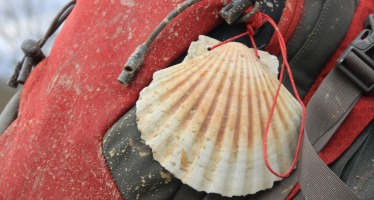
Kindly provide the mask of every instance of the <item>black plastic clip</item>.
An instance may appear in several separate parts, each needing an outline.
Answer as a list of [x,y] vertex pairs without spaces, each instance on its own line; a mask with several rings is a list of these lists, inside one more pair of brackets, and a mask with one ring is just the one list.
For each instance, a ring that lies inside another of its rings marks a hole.
[[11,87],[15,88],[20,84],[24,84],[27,78],[31,71],[33,66],[37,65],[39,62],[45,58],[45,56],[40,47],[37,41],[32,40],[28,39],[30,40],[26,40],[22,43],[21,48],[24,52],[25,56],[22,60],[17,63],[15,70],[13,74],[9,80],[7,84]]
[[253,5],[253,2],[250,0],[233,0],[228,4],[219,12],[222,17],[223,18],[224,18],[227,23],[231,25],[232,24],[238,20],[246,10],[249,7]]
[[370,14],[364,21],[363,26],[364,26],[364,30],[349,44],[347,48],[342,54],[339,58],[336,63],[336,67],[344,73],[364,91],[367,93],[374,89],[374,63],[373,59],[368,56],[369,51],[374,45],[374,14]]

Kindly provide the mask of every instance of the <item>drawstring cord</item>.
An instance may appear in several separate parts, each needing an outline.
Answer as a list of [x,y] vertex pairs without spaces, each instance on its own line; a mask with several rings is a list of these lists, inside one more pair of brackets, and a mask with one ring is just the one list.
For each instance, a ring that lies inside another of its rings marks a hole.
[[[295,167],[300,150],[301,144],[304,128],[306,111],[305,106],[303,102],[300,98],[296,88],[290,67],[287,60],[287,56],[286,47],[284,39],[277,26],[275,22],[266,14],[262,13],[258,10],[254,16],[245,22],[248,31],[235,37],[220,43],[211,47],[211,50],[221,45],[229,42],[241,37],[245,35],[249,35],[256,53],[256,56],[260,59],[258,52],[257,47],[254,41],[253,37],[255,33],[254,29],[261,27],[264,23],[264,19],[268,22],[274,27],[277,34],[283,58],[283,63],[280,75],[278,87],[276,93],[272,107],[266,127],[264,135],[264,150],[263,154],[265,163],[268,169],[275,175],[281,178],[287,177],[292,171]],[[287,67],[287,71],[289,75],[291,82],[294,93],[295,91],[296,98],[301,105],[303,110],[302,122],[300,131],[299,136],[298,144],[295,157],[291,167],[285,174],[279,174],[274,171],[269,164],[267,158],[267,137],[270,124],[282,84],[283,76],[285,67]],[[253,5],[245,11],[244,15],[252,11]]]

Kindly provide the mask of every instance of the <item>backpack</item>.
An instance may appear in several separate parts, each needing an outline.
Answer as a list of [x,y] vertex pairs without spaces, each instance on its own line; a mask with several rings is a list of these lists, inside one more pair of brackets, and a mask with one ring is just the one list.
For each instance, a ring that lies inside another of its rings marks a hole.
[[[230,199],[217,194],[209,194],[197,191],[175,178],[152,158],[152,151],[141,139],[137,127],[134,105],[141,89],[149,84],[155,71],[181,62],[190,43],[200,35],[206,35],[223,41],[245,31],[245,26],[227,26],[219,16],[219,12],[228,1],[202,1],[183,12],[167,26],[156,39],[149,50],[141,69],[126,88],[115,81],[128,58],[138,45],[143,43],[160,21],[182,1],[142,1],[122,0],[109,2],[89,1],[77,1],[56,41],[49,57],[41,60],[28,77],[22,90],[14,96],[0,117],[0,153],[1,163],[0,184],[3,188],[0,197],[5,199],[31,198],[114,199]],[[273,2],[272,7],[263,2],[261,11],[270,15],[276,22],[286,41],[288,57],[300,95],[311,110],[334,108],[340,103],[335,98],[322,106],[317,100],[325,79],[335,66],[339,57],[363,29],[362,23],[374,10],[374,3],[370,1],[339,0],[290,0]],[[373,168],[371,150],[372,138],[372,94],[361,95],[356,86],[347,85],[356,93],[343,94],[347,100],[351,95],[354,102],[341,102],[350,105],[351,112],[341,112],[335,117],[339,120],[329,131],[333,134],[327,143],[320,139],[328,136],[306,134],[310,144],[314,146],[325,165],[313,157],[319,165],[316,169],[324,169],[327,164],[353,193],[363,199],[372,199],[374,195],[371,187]],[[327,198],[346,193],[339,191],[317,191],[320,187],[309,190],[312,186],[342,184],[324,180],[319,173],[330,176],[332,172],[324,170],[309,171],[299,165],[291,176],[275,183],[272,189],[241,197],[236,196],[231,199],[302,199],[304,195],[312,199]],[[278,57],[280,49],[272,28],[268,24],[261,28],[255,38],[257,46]],[[322,123],[323,114],[317,113],[309,127],[318,126]],[[308,156],[303,149],[299,162],[307,166],[316,165],[304,159]],[[242,38],[236,41],[252,46],[249,38]],[[290,79],[285,75],[284,85],[291,91]],[[318,176],[317,182],[309,182],[311,176]],[[304,134],[303,148],[309,144]]]

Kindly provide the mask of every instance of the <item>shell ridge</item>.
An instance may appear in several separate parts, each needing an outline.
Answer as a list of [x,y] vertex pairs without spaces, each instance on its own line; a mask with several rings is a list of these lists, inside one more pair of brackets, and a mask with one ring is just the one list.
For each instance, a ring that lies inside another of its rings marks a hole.
[[[291,162],[292,164],[294,156],[296,153],[296,148],[295,141],[297,145],[297,142],[293,136],[297,136],[296,126],[297,126],[292,119],[294,118],[293,116],[289,114],[285,108],[286,102],[285,103],[283,96],[285,95],[281,95],[279,99],[276,106],[279,108],[278,115],[280,117],[280,121],[285,122],[280,124],[283,126],[278,128],[282,128],[282,130],[279,130],[278,133],[283,135],[278,136],[280,140],[278,146],[278,150],[283,153],[282,154],[278,153],[277,156],[281,155],[282,156],[281,161],[281,167],[280,165],[279,173],[283,174],[284,173],[291,167]],[[279,145],[281,144],[288,144],[286,145]],[[291,119],[289,120],[284,120],[286,119]]]
[[[171,128],[171,130],[175,131],[176,128],[182,125],[185,120],[185,118],[187,118],[189,113],[185,112],[183,112],[183,108],[188,107],[186,108],[190,108],[194,106],[193,98],[188,95],[186,98],[182,98],[183,102],[184,103],[180,103],[181,106],[177,107],[177,111],[174,111],[181,114],[176,118],[172,118],[171,122],[170,120],[171,116],[169,114],[169,117],[164,117],[164,119],[166,122],[164,126],[162,128],[165,126],[172,125]],[[189,93],[192,93],[195,88],[193,87],[197,84],[195,83],[201,83],[198,81],[194,81],[193,84],[190,84],[191,87],[190,88]],[[186,135],[186,131],[181,131],[183,132],[177,132],[177,136],[178,134],[180,138],[185,138],[184,135],[185,133]],[[172,145],[165,145],[169,147],[168,149],[175,147]],[[175,151],[175,153],[179,153],[179,151]],[[184,147],[186,146],[182,144],[183,148]],[[206,73],[202,74],[205,75],[206,75]]]
[[[236,136],[238,139],[238,132],[237,128],[238,124],[234,121],[239,121],[238,115],[240,115],[239,104],[240,99],[239,97],[240,95],[241,67],[236,67],[232,85],[231,86],[230,91],[235,93],[228,96],[234,96],[228,103],[226,108],[229,109],[228,115],[226,110],[225,114],[226,122],[228,118],[232,119],[225,124],[229,124],[228,128],[233,128],[229,132],[225,134],[229,138],[223,141],[227,144],[223,145],[228,147],[227,150],[232,150],[225,153],[229,154],[227,163],[229,163],[223,171],[227,171],[230,173],[225,173],[219,177],[224,184],[221,185],[221,188],[217,188],[218,191],[222,191],[223,194],[230,196],[239,194],[238,192],[239,180],[241,178],[238,174],[237,166],[239,165],[238,160],[239,151]],[[233,57],[235,61],[235,66],[241,66],[237,63],[242,62],[241,56],[244,52],[242,46],[238,46],[238,48]],[[233,177],[225,181],[224,182],[225,177]],[[234,108],[237,114],[234,114],[233,110]]]
[[209,52],[201,56],[202,60],[193,59],[164,69],[158,71],[154,73],[153,78],[153,80],[161,81],[166,80],[170,80],[174,79],[173,75],[178,74],[183,74],[187,73],[192,74],[191,69],[195,68],[198,70],[200,69],[199,66],[203,66],[204,64],[205,63],[200,61],[208,61],[218,53],[215,52]]
[[[284,125],[284,123],[280,123],[280,127],[276,122],[277,121],[281,121],[282,117],[278,117],[283,114],[282,113],[282,109],[280,107],[277,102],[275,109],[273,118],[271,124],[271,128],[272,132],[269,132],[268,142],[270,138],[270,142],[268,144],[268,156],[269,163],[275,171],[279,173],[283,173],[285,169],[286,171],[288,166],[284,166],[285,161],[287,164],[290,160],[289,154],[287,152],[281,151],[283,150],[282,146],[279,145],[282,144],[287,144],[290,142],[284,139],[288,139],[281,134],[288,130],[287,129]],[[273,102],[269,99],[274,99],[269,95],[267,102],[268,102],[268,105]],[[270,105],[267,110],[270,112]],[[281,99],[280,97],[278,101]],[[286,156],[286,158],[283,157]],[[281,163],[280,165],[278,164]]]
[[[197,102],[192,109],[193,110],[197,110],[198,112],[199,113],[195,113],[193,116],[194,119],[200,116],[197,116],[197,114],[200,114],[200,106],[202,105],[202,101],[200,101],[204,98],[205,94],[201,95],[197,101]],[[209,88],[209,84],[213,81],[215,77],[210,78],[212,79],[208,78],[209,82],[207,81],[203,89],[204,91],[208,86]],[[213,76],[215,71],[217,71],[214,69],[219,67],[217,66],[210,70],[210,74]],[[200,142],[196,142],[195,145],[200,146],[201,146],[201,144]],[[198,125],[199,131],[203,123],[199,124],[201,125]],[[194,124],[190,124],[189,127],[194,126]],[[196,137],[197,135],[198,134],[193,135]],[[218,74],[220,71],[221,70],[218,70]],[[187,129],[189,129],[188,127]],[[198,130],[197,132],[199,132]]]
[[[162,115],[159,115],[160,112],[152,112],[148,118],[148,122],[146,119],[146,124],[144,124],[149,126],[141,127],[144,129],[140,131],[142,131],[147,132],[149,136],[145,137],[145,139],[152,138],[154,134],[150,134],[155,131],[151,131],[156,129],[154,127],[163,122],[168,121],[171,116],[167,117],[164,117],[165,113],[171,109],[171,108],[178,109],[178,105],[181,105],[186,100],[185,95],[180,94],[184,94],[188,91],[185,90],[188,90],[194,86],[195,85],[190,83],[193,82],[199,78],[196,76],[192,76],[194,77],[190,79],[186,78],[188,82],[190,87],[183,88],[180,90],[174,93],[166,99],[172,99],[169,101],[164,102],[159,105],[154,107],[154,111],[161,111]],[[198,68],[203,70],[209,67],[209,65],[207,65],[202,68]],[[175,97],[174,99],[172,98]],[[174,105],[177,104],[176,106]],[[183,116],[178,116],[181,117]]]
[[[252,86],[250,89],[250,93],[252,97],[250,102],[252,103],[252,111],[253,115],[252,119],[255,119],[251,122],[255,122],[255,124],[251,124],[252,128],[253,139],[254,139],[253,143],[256,144],[262,144],[263,140],[262,136],[263,128],[262,126],[263,122],[262,117],[260,113],[261,111],[259,103],[258,98],[254,98],[257,94],[257,90],[256,92],[257,87],[256,80],[258,77],[257,71],[256,71],[255,67],[250,67],[249,79]],[[262,146],[256,148],[256,147],[252,146],[253,150],[253,159],[252,159],[254,163],[253,171],[252,186],[253,186],[251,191],[256,191],[264,187],[263,181],[262,177],[264,172],[260,169],[265,165],[263,165],[262,152]],[[248,62],[248,66],[253,66],[253,62],[249,63]]]
[[[297,136],[296,131],[296,123],[291,123],[295,121],[293,120],[284,120],[287,119],[292,119],[295,117],[286,109],[285,108],[287,104],[285,98],[285,94],[289,93],[287,89],[287,91],[282,91],[282,90],[286,88],[280,88],[282,92],[280,96],[279,94],[278,100],[276,105],[277,113],[276,117],[283,115],[283,117],[280,117],[280,121],[286,121],[283,123],[281,123],[283,130],[279,130],[275,132],[278,133],[290,133],[288,134],[292,136],[288,138],[288,135],[278,135],[279,140],[280,139],[279,143],[284,144],[289,144],[287,145],[282,145],[280,148],[283,158],[280,163],[282,163],[281,168],[279,171],[281,173],[285,173],[291,166],[292,161],[294,156],[296,152],[296,145],[294,145],[295,141],[297,144],[297,142],[293,136]],[[273,79],[272,78],[268,76],[265,78],[271,79]],[[291,101],[290,104],[294,104],[294,101]],[[272,83],[276,83],[273,80]],[[269,84],[268,87],[270,87]]]
[[[198,92],[200,89],[200,93],[203,93],[204,89],[208,86],[210,82],[200,81],[197,81],[193,83],[196,84],[200,84],[203,82],[203,83],[201,88],[197,88],[198,87],[193,88],[194,85],[191,86],[193,87],[190,87],[194,89],[194,90],[190,89],[188,92],[189,96],[185,99],[188,100],[190,96],[192,99],[192,94],[196,94],[194,93],[195,89],[197,89]],[[200,77],[201,80],[202,76],[206,77],[207,76],[212,79],[209,80],[214,80],[214,69],[219,67],[213,65],[213,69],[212,70],[208,70],[203,73]],[[198,104],[199,100],[200,97],[201,99],[201,95],[198,99],[193,101],[195,102],[191,104],[189,109],[187,110],[191,110],[195,108],[193,107]],[[214,61],[215,60],[211,60],[208,64],[205,65],[206,68],[209,68],[212,64]],[[177,110],[176,112],[178,113],[178,111],[180,112],[181,110]],[[181,103],[180,105],[182,105]]]
[[256,140],[254,126],[255,125],[251,122],[254,122],[254,116],[255,114],[251,111],[254,110],[254,106],[251,101],[251,97],[253,94],[251,86],[250,88],[250,83],[253,82],[252,77],[252,70],[249,65],[251,63],[247,60],[245,60],[245,72],[246,70],[245,76],[246,74],[244,81],[245,81],[244,85],[246,89],[246,96],[248,104],[247,110],[246,112],[248,116],[246,122],[248,125],[248,132],[247,130],[248,140],[247,138],[248,144],[247,151],[249,152],[247,156],[247,159],[252,161],[253,162],[247,164],[247,168],[249,173],[247,173],[247,184],[249,192],[249,193],[253,193],[253,185],[256,184],[254,179],[256,174],[254,172],[255,159],[256,159],[254,155],[255,154],[255,150],[253,145],[255,140]]
[[[233,73],[232,69],[236,66],[230,66],[228,63],[231,61],[225,57],[221,65],[223,65],[225,69],[222,73],[224,74],[220,86],[217,91],[216,96],[217,101],[216,105],[221,105],[226,107],[229,99],[228,96],[230,92],[231,78]],[[220,128],[213,128],[217,129],[210,134],[211,135],[215,135],[214,145],[213,147],[215,151],[211,153],[209,159],[211,160],[215,160],[215,158],[222,158],[220,150],[221,150],[222,145],[217,147],[217,142],[220,142],[220,137],[225,128],[222,123],[224,122],[224,116],[225,110],[219,110],[215,105],[214,107],[212,118],[215,119],[215,124],[212,125],[210,122],[208,126],[218,126]],[[211,172],[215,170],[215,166],[219,163],[209,162],[203,175],[204,177],[208,177]],[[205,184],[201,181],[200,186],[206,187],[206,191],[212,192],[216,192],[213,184]],[[209,136],[209,132],[207,132],[207,138]],[[215,177],[211,177],[214,179],[210,182],[213,182]],[[232,56],[227,54],[226,56]]]
[[[242,139],[247,142],[247,137],[246,139],[247,134],[243,134],[243,131],[241,131],[241,126],[245,126],[242,123],[242,106],[243,101],[241,101],[242,94],[243,90],[244,68],[240,67],[239,76],[239,97],[237,100],[238,107],[237,118],[235,126],[234,143],[234,145],[236,141],[237,148],[238,150],[237,157],[238,162],[236,170],[237,174],[236,176],[237,184],[241,187],[236,190],[238,191],[234,194],[242,194],[246,192],[246,180],[246,176],[245,176],[247,168],[247,144],[243,143]],[[243,66],[244,60],[245,59],[240,58],[240,62],[242,64],[238,66]],[[240,170],[243,173],[239,173]],[[243,57],[245,56],[240,56]]]
[[[249,76],[248,71],[247,63],[245,59],[244,58],[242,62],[243,64],[243,73],[241,74],[242,78],[241,77],[242,83],[241,82],[242,90],[242,95],[241,93],[242,98],[240,102],[240,104],[242,107],[242,116],[240,119],[240,123],[242,126],[242,130],[243,140],[241,144],[244,146],[242,147],[247,154],[245,156],[245,168],[246,174],[243,178],[247,180],[251,178],[247,175],[251,175],[251,166],[252,162],[250,162],[250,160],[251,152],[249,151],[251,143],[252,138],[252,134],[250,134],[250,126],[249,121],[251,121],[252,116],[249,111],[251,108],[251,104],[243,103],[245,102],[249,102],[249,94],[248,79],[247,77]],[[246,181],[243,185],[243,194],[245,194],[249,193],[250,187],[251,189],[250,181]]]
[[[258,95],[257,99],[261,109],[260,113],[262,113],[262,120],[261,124],[263,125],[261,130],[262,140],[262,145],[263,143],[265,128],[266,124],[268,120],[273,98],[272,97],[273,92],[268,86],[265,82],[264,79],[268,77],[268,73],[265,72],[262,76],[257,76],[259,77],[256,82],[257,87],[261,87],[261,91]],[[279,107],[276,106],[272,121],[271,120],[270,126],[268,131],[267,146],[268,160],[270,164],[274,170],[279,171],[279,165],[277,165],[277,161],[279,160],[277,156],[278,154],[276,150],[276,146],[278,139],[277,134],[276,136],[277,131],[274,123],[279,119],[278,113]],[[267,170],[263,175],[263,180],[267,181],[262,183],[264,187],[268,187],[272,181],[266,180],[266,176],[269,176],[269,172]],[[261,68],[262,66],[257,63],[255,69],[257,73],[261,72]],[[262,167],[266,167],[264,162]],[[263,145],[262,147],[261,151],[263,151]],[[272,179],[274,178],[272,175]]]
[[[209,70],[208,70],[212,63],[214,63],[214,59],[210,59],[207,64],[201,64],[205,67],[201,68],[199,68],[199,70],[203,70],[204,71],[204,72],[204,74],[206,74],[205,72],[207,72],[211,71]],[[191,87],[189,88],[193,88],[194,86],[195,85],[190,85]],[[180,105],[183,103],[181,102],[176,103]],[[216,68],[218,68],[218,66],[214,66],[216,67],[213,67],[213,69]],[[191,90],[189,91],[188,92],[188,93],[192,93],[192,90]],[[197,73],[193,74],[196,75],[197,75]],[[196,58],[200,57],[202,56],[199,56]],[[195,57],[194,59],[196,59]],[[205,71],[204,70],[205,69],[206,69]],[[197,83],[196,81],[195,83]]]
[[[193,108],[192,109],[192,110],[196,110],[199,112],[193,115],[194,117],[192,118],[196,118],[197,117],[196,114],[200,114],[200,106],[204,105],[202,100],[205,96],[205,94],[202,94],[197,101],[197,102]],[[219,67],[218,66],[214,67],[211,71],[210,69],[210,74],[212,75],[211,79],[209,78],[208,80],[210,81],[207,81],[204,88],[202,89],[206,91],[207,87],[208,89],[210,85],[211,87],[211,83],[214,82],[217,77],[218,76],[214,76],[215,72],[214,74],[214,69]],[[201,126],[204,124],[202,122],[198,128],[200,129],[196,132],[199,132],[201,130]],[[220,72],[219,68],[218,70],[218,74]],[[189,126],[193,126],[191,123]],[[200,143],[195,143],[198,144]]]
[[[280,140],[284,139],[284,137],[276,135],[279,133],[283,133],[285,130],[277,126],[277,121],[282,122],[282,118],[280,117],[282,109],[279,105],[278,100],[274,112],[272,120],[270,124],[270,128],[268,134],[268,142],[267,149],[268,159],[267,157],[269,163],[275,171],[281,171],[279,163],[283,166],[283,164],[286,160],[282,159],[282,157],[277,149],[279,148],[277,144],[278,144]],[[262,76],[264,79],[259,79],[262,85],[265,85],[264,90],[267,92],[263,92],[261,96],[265,104],[263,111],[266,113],[266,118],[263,120],[267,122],[275,96],[275,91],[278,85],[274,86],[272,90],[266,82],[274,83],[278,82],[272,73],[268,70],[264,70],[264,75]],[[281,178],[277,177],[268,171],[263,174],[265,180],[264,184],[264,188],[270,188],[273,184],[273,182],[277,180],[281,180]],[[279,96],[284,96],[281,92]],[[269,177],[267,181],[265,177]],[[265,168],[265,163],[263,163]],[[267,79],[267,81],[263,80]],[[279,124],[283,125],[283,123]],[[265,130],[265,123],[264,128]],[[287,142],[284,143],[287,144]]]
[[[216,167],[211,170],[218,171],[215,182],[221,182],[225,184],[213,185],[213,191],[216,192],[223,192],[221,193],[231,196],[234,192],[227,185],[229,181],[225,181],[225,178],[230,175],[232,175],[224,172],[234,172],[231,174],[235,174],[234,170],[230,170],[233,166],[232,162],[236,162],[236,156],[233,156],[231,151],[233,144],[235,132],[235,123],[237,115],[233,113],[238,113],[237,98],[238,100],[239,87],[237,87],[240,79],[240,67],[237,67],[240,60],[238,54],[239,51],[235,51],[231,57],[234,58],[234,63],[231,64],[231,68],[229,71],[233,73],[228,76],[229,84],[227,96],[227,100],[223,117],[222,125],[219,135],[222,134],[222,141],[217,141],[222,143],[220,153],[222,158],[220,162],[215,165]],[[229,163],[228,165],[224,163]]]
[[[211,73],[213,76],[214,72],[214,71],[212,69]],[[217,65],[216,69],[218,67]],[[209,66],[211,65],[206,65]],[[216,68],[212,68],[214,69]],[[181,137],[183,137],[182,135]],[[213,62],[213,61],[212,60],[212,62]]]
[[[268,141],[268,145],[267,152],[268,150],[268,155],[275,155],[272,159],[272,157],[268,158],[269,162],[269,163],[276,164],[278,159],[277,157],[276,144],[278,143],[279,139],[277,133],[278,133],[277,128],[275,122],[279,120],[279,105],[277,106],[276,104],[274,115],[270,125]],[[266,117],[264,117],[264,122],[266,119],[266,123],[267,122],[275,94],[272,90],[267,83],[267,81],[271,81],[273,80],[268,80],[270,73],[266,73],[266,70],[265,72],[261,79],[258,79],[259,83],[259,85],[263,85],[263,92],[259,95],[264,106],[262,112],[265,113]],[[276,166],[272,168],[275,170],[279,170],[279,168],[277,164]],[[257,65],[257,68],[260,68],[262,66]],[[282,96],[281,93],[280,96]],[[268,79],[266,80],[263,79]],[[265,130],[265,125],[264,128]]]
[[[147,95],[147,91],[152,92],[152,89],[154,89],[158,87],[165,87],[161,91],[157,98],[152,97],[147,99],[140,99],[144,101],[144,102],[149,101],[153,101],[158,100],[158,99],[163,97],[167,92],[168,91],[174,88],[178,88],[178,84],[174,84],[174,82],[176,82],[180,81],[180,80],[179,76],[175,77],[175,75],[183,76],[187,77],[182,80],[187,79],[188,79],[188,75],[197,73],[202,68],[199,66],[204,66],[204,62],[199,64],[197,61],[193,60],[190,61],[197,65],[194,65],[190,66],[183,63],[173,66],[169,68],[163,69],[156,72],[155,73],[153,77],[153,84],[151,84],[140,92],[140,97],[146,96]],[[163,73],[168,70],[169,70],[172,69],[176,72],[166,75],[162,74]],[[205,56],[207,57],[207,59],[213,56],[215,54],[213,54],[209,56]],[[185,67],[188,66],[190,67]]]
[[[203,124],[202,129],[199,131],[205,134],[206,134],[204,130],[204,125],[207,126],[212,126],[211,122],[210,124],[211,118],[212,117],[208,117],[214,115],[213,114],[213,111],[215,111],[215,105],[219,99],[218,96],[221,93],[222,87],[219,87],[215,88],[211,88],[209,93],[213,93],[214,96],[211,96],[216,103],[212,102],[211,106],[209,106],[208,116],[207,117],[204,121]],[[206,139],[203,142],[202,146],[207,145],[207,144],[212,142],[212,138],[215,142],[217,134],[213,134],[213,138],[206,135],[205,136]],[[218,74],[219,75],[223,77],[219,80],[218,81],[216,85],[217,85],[217,87],[220,82],[222,86],[224,83],[223,84],[221,80],[226,80],[227,76],[227,74],[228,73],[224,72],[228,70],[226,68],[225,71],[221,73],[220,71]],[[225,57],[220,60],[224,62],[220,65],[227,66],[228,59],[226,59],[224,58],[230,55],[225,55]],[[199,173],[206,177],[206,174],[207,172],[200,171],[195,173]],[[204,185],[205,187],[204,181],[206,180],[199,182],[199,185]],[[198,164],[200,165],[201,162],[200,161],[202,158],[200,157]],[[206,156],[210,156],[208,158],[212,157],[212,155],[210,154]],[[207,167],[204,165],[201,166],[204,167],[209,168],[209,166]],[[205,150],[203,149],[200,151],[202,152]],[[221,75],[224,74],[223,76]],[[212,125],[215,126],[217,125]]]
[[[219,69],[216,74],[218,75],[213,78],[215,79],[211,79],[209,83],[208,88],[207,94],[211,94],[213,95],[209,95],[212,100],[208,109],[207,115],[203,123],[203,125],[204,125],[208,126],[214,111],[216,102],[218,99],[219,92],[222,88],[218,86],[222,86],[219,84],[221,81],[221,80],[225,79],[226,74],[223,71],[221,74]],[[217,81],[217,86],[213,87],[212,87],[214,83],[216,83]],[[206,133],[205,132],[205,131],[201,129],[198,131]],[[218,65],[217,63],[218,69],[219,67],[220,66],[224,64]],[[224,60],[224,63],[227,63],[227,60]],[[208,122],[208,124],[204,123],[207,122]],[[224,69],[222,70],[224,71]],[[223,74],[225,75],[222,75]]]
[[[179,87],[188,81],[189,81],[190,77],[197,73],[201,70],[205,69],[205,67],[201,68],[200,66],[203,66],[203,64],[198,64],[200,65],[191,66],[193,67],[187,69],[186,68],[187,72],[186,74],[185,71],[180,71],[182,72],[178,73],[178,76],[170,78],[168,81],[162,82],[163,83],[158,82],[158,84],[154,84],[154,88],[163,86],[166,86],[166,88],[164,88],[156,98],[149,99],[149,100],[154,101],[159,99],[160,98],[171,98],[171,94],[172,95],[177,91]],[[164,97],[167,95],[168,95],[168,97]],[[177,82],[180,82],[178,85]],[[149,88],[152,89],[154,89],[153,88]]]
[[[175,73],[181,73],[181,70],[189,71],[189,68],[185,66],[191,66],[191,68],[195,66],[197,64],[201,62],[201,60],[197,59],[192,59],[187,61],[186,61],[176,65],[166,68],[156,71],[153,75],[153,79],[160,80],[164,79],[165,78],[169,78],[169,76],[174,74]],[[195,58],[199,58],[203,60],[208,60],[216,55],[216,52],[210,52],[206,53]]]

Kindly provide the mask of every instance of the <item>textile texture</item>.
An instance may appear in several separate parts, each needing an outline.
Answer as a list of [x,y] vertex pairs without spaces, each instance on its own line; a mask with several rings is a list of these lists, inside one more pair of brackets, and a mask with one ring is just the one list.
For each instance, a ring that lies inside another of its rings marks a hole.
[[[374,117],[374,94],[370,94],[368,95],[363,95],[354,107],[351,112],[329,141],[319,153],[320,158],[328,165],[337,159],[353,142]],[[370,0],[363,0],[365,1],[360,1],[356,10],[349,29],[341,43],[327,63],[317,78],[317,79],[305,97],[304,103],[307,104],[324,79],[335,66],[336,61],[347,47],[357,36],[363,29],[363,22],[365,18],[374,12],[374,1]],[[300,188],[297,184],[289,196],[289,198],[293,197],[300,189]]]
[[142,68],[138,74],[128,87],[121,86],[116,80],[129,56],[139,44],[143,43],[163,18],[183,0],[148,1],[144,0],[135,1],[131,0],[96,1],[78,1],[56,41],[49,57],[36,66],[25,83],[20,101],[18,117],[5,132],[0,139],[0,188],[1,186],[0,199],[70,199],[118,199],[122,198],[105,163],[102,150],[102,138],[105,133],[135,102],[141,89],[149,83],[154,72],[169,65],[173,60],[186,51],[191,41],[196,40],[199,34],[205,34],[220,23],[219,11],[227,1],[214,0],[201,2],[188,9],[167,26],[151,46]]

